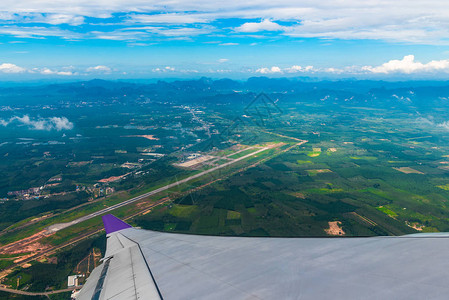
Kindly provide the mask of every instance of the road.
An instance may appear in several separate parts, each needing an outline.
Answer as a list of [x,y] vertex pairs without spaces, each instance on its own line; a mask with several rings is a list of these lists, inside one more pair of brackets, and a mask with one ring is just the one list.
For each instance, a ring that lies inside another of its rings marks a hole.
[[258,150],[241,157],[212,168],[186,178],[164,186],[154,190],[122,202],[103,209],[85,216],[81,217],[70,222],[51,225],[46,229],[50,232],[55,232],[101,215],[143,199],[161,192],[177,186],[187,182],[218,170],[250,157],[263,151],[270,149],[270,147],[264,147]]
[[70,292],[75,289],[80,288],[83,286],[78,286],[80,287],[75,287],[59,290],[52,291],[46,292],[30,292],[19,290],[6,288],[4,287],[0,287],[0,291],[17,294],[23,295],[34,296],[46,296],[50,295],[55,294],[66,292]]

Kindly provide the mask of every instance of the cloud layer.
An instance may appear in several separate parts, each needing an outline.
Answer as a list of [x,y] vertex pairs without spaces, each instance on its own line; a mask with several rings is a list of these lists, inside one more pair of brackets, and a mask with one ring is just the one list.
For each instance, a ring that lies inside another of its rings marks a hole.
[[87,69],[77,68],[71,66],[56,68],[40,67],[42,68],[28,68],[22,67],[12,63],[0,63],[0,73],[9,74],[20,74],[24,73],[33,74],[49,75],[58,76],[83,76],[92,75],[107,74],[111,74],[114,70],[107,66],[101,65],[85,68]]
[[[275,3],[264,0],[253,0],[249,5],[243,1],[175,0],[171,1],[135,0],[3,0],[0,21],[3,25],[0,34],[21,37],[33,37],[56,36],[69,39],[95,38],[100,39],[114,38],[118,40],[147,40],[154,36],[173,37],[188,37],[207,34],[222,34],[232,32],[242,34],[269,31],[292,37],[311,37],[337,39],[370,39],[400,42],[438,44],[448,42],[449,30],[449,2],[440,0],[414,1],[399,0],[395,1],[380,0],[370,1],[349,0],[343,1],[323,0],[318,2],[309,0],[300,1],[290,0],[280,0]],[[216,21],[241,20],[232,28],[220,26]],[[84,32],[74,28],[79,25],[84,25],[88,30]],[[118,28],[112,32],[107,27],[100,25],[113,25]]]
[[[372,75],[376,76],[389,75],[437,75],[439,76],[449,74],[449,59],[438,60],[434,60],[427,62],[421,62],[415,59],[414,55],[410,54],[405,56],[401,59],[393,59],[376,66],[369,65],[361,66],[354,65],[339,67],[329,66],[323,67],[319,67],[311,65],[302,65],[296,64],[284,66],[275,65],[269,66],[262,66],[255,68],[248,67],[242,68],[239,72],[243,74],[251,75],[251,74],[287,76],[295,76],[295,74],[310,75],[330,74],[335,75]],[[71,66],[56,68],[40,67],[42,68],[27,68],[11,63],[0,63],[0,73],[11,74],[24,74],[22,73],[61,76],[94,76],[120,74],[125,74],[127,73],[104,65],[99,65],[86,68],[75,67]],[[147,71],[153,74],[186,74],[229,73],[234,71],[228,69],[224,71],[221,67],[217,69],[212,68],[204,69],[198,68],[187,68],[175,65],[171,66],[155,66]],[[215,61],[216,65],[228,65],[230,60],[226,58],[222,58]],[[237,44],[221,44],[225,46],[234,46]]]
[[10,63],[4,63],[0,64],[0,72],[5,73],[11,74],[12,73],[21,73],[26,72],[26,69],[18,66],[14,64]]
[[29,115],[25,115],[21,117],[17,116],[14,116],[8,119],[9,120],[0,119],[0,125],[5,127],[7,126],[20,125],[24,125],[31,129],[36,130],[44,130],[46,131],[55,130],[59,131],[64,130],[70,130],[74,127],[73,123],[69,121],[66,117],[37,118],[31,119]]
[[396,73],[403,73],[408,74],[420,72],[449,72],[449,60],[433,60],[427,63],[423,63],[415,61],[414,55],[408,55],[404,56],[402,60],[391,60],[379,66],[375,67],[370,66],[366,66],[361,69],[374,73],[381,73],[385,74]]
[[266,67],[262,67],[255,70],[256,73],[265,74],[281,74],[304,73],[319,73],[342,74],[354,75],[385,74],[422,74],[449,73],[449,60],[435,60],[425,63],[420,62],[415,60],[415,55],[405,55],[401,60],[394,59],[377,66],[348,66],[341,68],[330,67],[320,68],[312,66],[305,66],[295,65],[282,68],[278,66]]
[[251,33],[263,31],[287,31],[289,27],[285,27],[278,24],[267,19],[264,20],[260,22],[248,22],[234,29],[238,32]]

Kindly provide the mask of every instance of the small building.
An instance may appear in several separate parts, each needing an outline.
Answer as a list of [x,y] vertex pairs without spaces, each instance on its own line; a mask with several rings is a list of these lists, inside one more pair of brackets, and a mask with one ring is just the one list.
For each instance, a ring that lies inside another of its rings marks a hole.
[[79,279],[80,275],[70,275],[72,276],[68,276],[68,281],[67,285],[69,288],[72,287],[78,286],[79,284],[78,277]]

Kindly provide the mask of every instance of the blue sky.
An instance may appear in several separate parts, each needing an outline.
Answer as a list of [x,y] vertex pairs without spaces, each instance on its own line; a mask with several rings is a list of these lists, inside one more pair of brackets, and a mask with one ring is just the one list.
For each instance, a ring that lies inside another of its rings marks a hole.
[[76,79],[103,78],[107,79],[213,77],[247,78],[253,76],[289,77],[306,76],[324,78],[440,79],[449,79],[449,4],[439,0],[420,1],[412,0],[383,1],[335,0],[310,1],[292,0],[270,1],[254,0],[242,2],[236,1],[193,0],[189,1],[111,0],[2,0],[3,10],[0,10],[0,80],[53,79],[57,78]]

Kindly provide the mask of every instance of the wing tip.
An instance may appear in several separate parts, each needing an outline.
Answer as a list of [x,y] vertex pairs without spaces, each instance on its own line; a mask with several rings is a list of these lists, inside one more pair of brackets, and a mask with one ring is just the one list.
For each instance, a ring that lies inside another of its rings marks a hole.
[[119,219],[113,215],[112,214],[109,214],[102,216],[102,218],[106,234],[108,234],[124,229],[128,228],[132,228],[132,226]]

